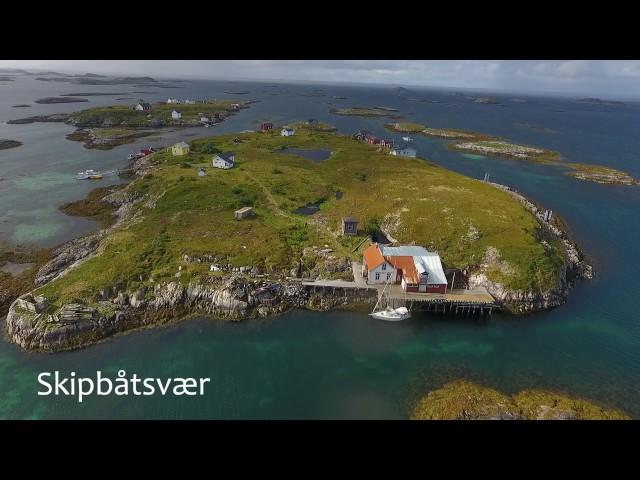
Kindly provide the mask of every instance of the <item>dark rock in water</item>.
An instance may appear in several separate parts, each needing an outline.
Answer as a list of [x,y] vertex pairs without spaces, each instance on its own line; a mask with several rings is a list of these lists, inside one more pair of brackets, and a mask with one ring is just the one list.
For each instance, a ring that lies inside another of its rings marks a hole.
[[11,120],[7,121],[7,124],[28,124],[38,122],[51,122],[55,123],[59,122],[61,123],[67,121],[69,118],[70,114],[64,113],[58,113],[58,114],[34,116],[20,119]]
[[48,97],[36,100],[35,99],[35,103],[42,104],[52,104],[67,103],[71,103],[88,102],[88,99],[76,97]]
[[22,142],[17,141],[13,140],[4,139],[0,139],[0,150],[8,149],[17,147],[22,145]]
[[82,93],[76,93],[62,94],[59,96],[64,97],[77,97],[98,96],[110,96],[125,95],[128,93],[124,92],[118,92],[114,93],[108,92],[86,92]]
[[13,105],[12,108],[24,108],[31,107],[31,105],[29,104],[19,104],[17,105]]

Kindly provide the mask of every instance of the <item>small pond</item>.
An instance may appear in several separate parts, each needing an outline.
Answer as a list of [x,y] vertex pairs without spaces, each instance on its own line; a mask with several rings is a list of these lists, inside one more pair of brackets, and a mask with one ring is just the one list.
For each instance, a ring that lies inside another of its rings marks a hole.
[[303,207],[301,207],[293,211],[293,213],[301,215],[305,215],[309,216],[314,214],[318,212],[320,209],[320,204],[310,204]]
[[309,159],[313,161],[323,161],[328,159],[331,155],[331,151],[326,149],[307,149],[285,148],[286,149],[279,150],[278,153],[282,153],[301,156],[305,158]]

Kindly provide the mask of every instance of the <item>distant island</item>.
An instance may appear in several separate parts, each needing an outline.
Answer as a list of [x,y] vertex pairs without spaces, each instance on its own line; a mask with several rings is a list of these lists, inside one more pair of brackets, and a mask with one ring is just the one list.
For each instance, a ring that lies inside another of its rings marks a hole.
[[59,96],[66,97],[77,97],[98,96],[111,96],[126,95],[129,93],[123,92],[119,92],[115,93],[109,92],[84,92],[80,93],[74,93],[62,94]]
[[225,94],[240,95],[245,95],[251,93],[248,91],[224,91]]
[[[107,150],[119,145],[133,142],[135,139],[151,135],[154,129],[166,127],[201,127],[222,122],[228,116],[248,107],[252,101],[219,100],[221,101],[207,101],[191,104],[168,104],[163,102],[148,104],[139,103],[141,110],[137,110],[129,105],[116,105],[105,107],[96,107],[69,114],[66,121],[78,129],[67,135],[66,139],[83,142],[85,148]],[[179,116],[174,119],[173,111],[179,112]]]
[[330,109],[330,113],[338,115],[367,117],[385,117],[393,119],[398,119],[402,117],[393,113],[395,109],[384,107],[353,107],[351,108],[334,108]]
[[537,147],[514,144],[500,138],[476,132],[463,130],[430,128],[417,123],[401,123],[385,124],[386,129],[396,132],[418,134],[432,137],[436,137],[454,141],[448,144],[448,148],[462,152],[536,162],[541,164],[564,167],[570,170],[567,174],[577,179],[587,181],[604,184],[635,185],[640,184],[638,180],[626,173],[606,166],[576,163],[564,161],[560,153]]
[[0,150],[3,150],[17,147],[22,145],[22,142],[14,140],[4,139],[0,139]]
[[0,76],[0,82],[11,82],[15,80],[13,76],[1,75]]
[[474,99],[474,103],[485,104],[500,104],[500,102],[494,97],[479,97]]
[[34,103],[43,104],[52,104],[69,103],[73,103],[88,102],[88,99],[76,97],[72,97],[66,96],[68,97],[48,97],[36,100]]
[[31,107],[31,105],[29,104],[19,104],[17,105],[13,105],[12,108],[24,108]]
[[73,83],[79,85],[146,85],[159,83],[154,78],[148,77],[119,77],[109,78],[101,75],[93,74],[71,75],[52,72],[49,76],[44,76],[44,74],[40,74],[41,76],[34,78],[39,81]]
[[566,394],[536,389],[523,390],[514,395],[509,395],[475,383],[463,380],[449,382],[440,388],[430,392],[418,401],[410,414],[411,420],[631,420],[630,416],[619,410],[600,406],[588,400],[571,397]]
[[606,105],[624,105],[624,102],[619,101],[607,100],[603,100],[599,98],[593,98],[587,97],[589,98],[582,98],[578,100],[579,102]]

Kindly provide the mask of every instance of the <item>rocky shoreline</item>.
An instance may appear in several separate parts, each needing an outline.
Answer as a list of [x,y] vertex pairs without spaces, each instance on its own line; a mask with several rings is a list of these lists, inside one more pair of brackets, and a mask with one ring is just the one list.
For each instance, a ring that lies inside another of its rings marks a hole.
[[[179,280],[180,272],[176,274],[177,280],[153,283],[130,292],[120,285],[105,285],[96,299],[91,300],[90,305],[77,298],[56,308],[46,298],[29,293],[23,295],[13,302],[6,319],[8,337],[23,348],[50,352],[80,348],[97,342],[119,332],[175,322],[184,318],[200,315],[231,321],[275,315],[297,308],[303,308],[323,311],[338,308],[363,306],[375,302],[375,292],[365,291],[348,297],[346,292],[313,292],[302,285],[299,270],[289,272],[292,276],[281,275],[269,277],[251,266],[241,267],[220,264],[215,257],[184,258],[185,264],[198,263],[210,264],[212,271],[220,272],[220,276],[213,276],[204,281],[183,283]],[[554,307],[564,302],[572,282],[578,278],[592,278],[594,272],[574,242],[557,226],[541,221],[544,229],[562,242],[566,250],[565,263],[557,286],[545,293],[522,292],[505,289],[502,285],[489,281],[485,275],[476,271],[466,272],[470,286],[485,286],[498,302],[514,313],[523,313]],[[135,221],[135,205],[149,200],[129,188],[131,183],[106,195],[102,200],[114,208],[116,221],[112,226],[67,243],[52,252],[52,259],[39,270],[34,280],[37,288],[61,277],[99,252],[103,241],[119,226],[126,222]],[[129,169],[135,177],[142,177],[153,172],[153,155],[133,161]],[[543,211],[523,196],[502,185],[492,184],[497,188],[505,190],[515,197],[538,218],[542,220]]]
[[[216,269],[227,273],[206,283],[191,283],[184,285],[177,280],[155,284],[153,288],[142,288],[130,293],[116,286],[104,286],[94,307],[79,301],[65,304],[59,309],[53,308],[48,299],[27,292],[12,303],[6,318],[7,334],[12,341],[25,349],[52,352],[74,349],[88,346],[119,332],[176,322],[198,314],[229,321],[276,315],[297,308],[328,310],[339,307],[369,304],[375,301],[376,296],[367,291],[352,297],[343,292],[338,295],[321,292],[311,292],[300,283],[300,278],[286,277],[275,279],[268,278],[250,267],[236,267],[215,264]],[[71,241],[54,250],[50,261],[40,268],[35,278],[35,286],[40,287],[63,276],[69,271],[89,259],[100,250],[100,244],[123,222],[134,220],[133,207],[145,198],[131,193],[125,187],[107,195],[103,200],[113,206],[117,221],[110,227]],[[132,162],[129,169],[136,176],[143,176],[153,171],[149,156]],[[214,258],[184,258],[187,263],[214,262]]]
[[563,246],[565,253],[565,258],[559,282],[551,289],[541,294],[529,291],[517,291],[506,289],[503,285],[489,280],[485,274],[480,271],[468,272],[468,284],[473,287],[480,286],[485,287],[495,299],[513,313],[526,313],[550,308],[558,306],[565,302],[570,289],[577,279],[592,279],[594,275],[593,267],[589,263],[587,259],[576,243],[572,240],[567,232],[552,222],[545,222],[544,217],[544,209],[514,190],[507,186],[496,183],[490,183],[495,187],[508,193],[515,198],[538,219],[541,226],[548,234],[559,241]]

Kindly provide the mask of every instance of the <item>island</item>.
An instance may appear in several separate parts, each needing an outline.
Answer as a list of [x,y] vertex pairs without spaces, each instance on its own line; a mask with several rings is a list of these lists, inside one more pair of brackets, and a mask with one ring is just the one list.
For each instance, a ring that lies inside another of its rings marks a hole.
[[13,105],[12,108],[24,108],[31,107],[31,105],[29,104],[16,104],[18,105]]
[[44,115],[39,115],[18,119],[11,120],[7,121],[7,124],[20,124],[43,123],[59,123],[66,122],[69,118],[70,114],[64,113],[56,113],[58,114]]
[[409,133],[441,138],[454,141],[448,144],[448,148],[461,152],[474,154],[535,162],[541,164],[564,168],[568,170],[566,174],[580,180],[603,184],[632,185],[639,185],[640,181],[629,174],[607,166],[569,162],[565,161],[560,153],[542,148],[512,143],[497,137],[471,131],[448,129],[430,128],[418,123],[396,122],[396,123],[384,125],[390,131],[402,133]]
[[0,138],[0,150],[14,148],[18,147],[22,145],[22,142],[14,140],[4,139]]
[[157,86],[158,81],[150,77],[119,77],[109,78],[105,76],[94,74],[71,75],[67,74],[59,74],[51,71],[48,75],[43,74],[35,79],[39,81],[56,82],[63,82],[80,85],[152,85]]
[[494,97],[479,97],[474,99],[474,103],[485,104],[500,104],[500,102]]
[[109,150],[117,146],[133,142],[137,139],[149,136],[155,133],[153,130],[146,130],[127,128],[92,128],[88,129],[80,128],[75,131],[66,135],[66,139],[76,141],[83,142],[83,147],[88,149]]
[[61,94],[62,97],[76,97],[99,96],[118,96],[127,95],[127,93],[123,92],[117,92],[113,93],[109,92],[77,92],[79,93],[75,93]]
[[411,420],[631,420],[630,416],[616,409],[604,407],[586,399],[574,398],[562,393],[533,389],[523,390],[514,395],[508,395],[497,390],[464,380],[458,380],[447,383],[440,388],[430,392],[417,402],[410,415]]
[[[135,139],[151,135],[155,129],[167,127],[177,128],[196,127],[201,127],[222,122],[226,117],[249,107],[252,101],[220,100],[222,101],[204,101],[192,104],[168,104],[164,103],[148,104],[142,102],[138,104],[144,110],[137,110],[133,107],[128,105],[119,105],[91,108],[69,114],[66,122],[76,127],[76,131],[67,135],[66,139],[83,142],[85,148],[107,150],[119,145],[133,142]],[[173,111],[179,112],[179,116],[174,116]]]
[[50,104],[71,103],[88,102],[89,100],[84,98],[76,97],[47,97],[41,99],[35,100],[34,104],[35,103],[42,104]]
[[13,76],[4,75],[0,75],[0,82],[11,82],[15,80],[13,77]]
[[[362,261],[363,251],[379,233],[403,243],[415,243],[439,254],[446,268],[455,268],[470,286],[484,286],[505,310],[520,314],[562,304],[574,279],[587,278],[590,268],[560,228],[542,221],[540,211],[505,189],[452,172],[423,159],[392,156],[372,145],[341,134],[302,128],[291,137],[282,137],[279,130],[223,135],[191,141],[187,152],[182,144],[175,157],[171,148],[133,160],[130,166],[132,181],[93,194],[84,202],[64,207],[67,212],[102,218],[103,229],[58,247],[35,274],[34,289],[14,300],[6,318],[8,338],[26,349],[57,351],[83,347],[120,332],[164,324],[197,315],[232,321],[278,314],[293,309],[370,308],[377,295],[364,292],[347,296],[341,289],[307,289],[302,280],[353,281],[352,262]],[[342,236],[341,218],[356,217],[361,225],[354,236]],[[213,159],[223,152],[234,152],[232,168],[213,168]],[[320,150],[332,153],[319,159],[307,159],[301,153]],[[294,213],[309,204],[320,207],[304,214]]]
[[334,108],[330,109],[330,113],[337,115],[369,117],[385,117],[393,119],[400,119],[402,117],[394,113],[396,110],[382,107],[353,107],[351,108]]
[[598,98],[593,98],[590,97],[586,98],[582,98],[578,100],[579,102],[603,105],[624,105],[624,102],[618,101],[609,100],[605,100]]

